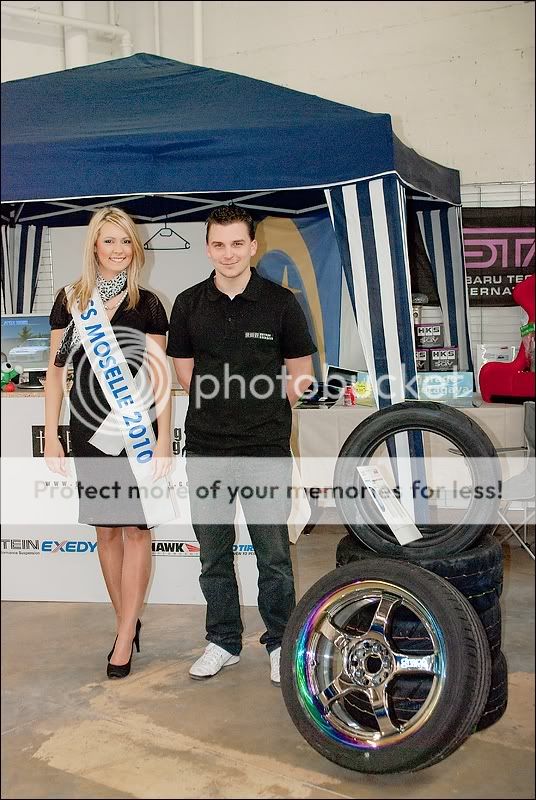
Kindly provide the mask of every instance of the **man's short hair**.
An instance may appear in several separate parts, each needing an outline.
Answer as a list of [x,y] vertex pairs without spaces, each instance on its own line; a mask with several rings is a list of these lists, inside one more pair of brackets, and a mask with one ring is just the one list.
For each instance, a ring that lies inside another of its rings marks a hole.
[[220,206],[214,209],[206,220],[206,240],[208,244],[210,226],[214,224],[223,225],[228,225],[237,222],[244,222],[248,229],[249,236],[252,241],[255,239],[255,224],[253,219],[249,213],[244,209],[234,204]]

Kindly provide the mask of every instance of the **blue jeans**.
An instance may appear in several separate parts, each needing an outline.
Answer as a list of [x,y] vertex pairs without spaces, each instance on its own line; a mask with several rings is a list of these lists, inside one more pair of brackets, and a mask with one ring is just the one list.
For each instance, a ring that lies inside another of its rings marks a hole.
[[197,454],[187,453],[187,470],[192,523],[200,548],[201,573],[200,585],[207,604],[206,621],[206,639],[218,645],[233,655],[237,655],[241,652],[243,627],[241,619],[238,588],[235,574],[233,546],[235,541],[234,521],[236,506],[235,495],[239,496],[257,561],[259,575],[258,588],[258,608],[266,628],[260,640],[269,653],[280,646],[286,625],[296,603],[287,524],[292,502],[286,489],[290,484],[292,468],[290,457],[254,459],[235,457],[206,458]]

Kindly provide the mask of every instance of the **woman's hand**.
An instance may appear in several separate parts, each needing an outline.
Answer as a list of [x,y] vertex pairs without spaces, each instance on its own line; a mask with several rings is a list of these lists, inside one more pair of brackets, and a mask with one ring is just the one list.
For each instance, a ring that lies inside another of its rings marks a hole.
[[174,462],[171,449],[171,443],[169,439],[164,440],[158,439],[154,450],[153,461],[153,480],[155,481],[170,474],[174,466]]
[[58,436],[51,440],[45,439],[44,457],[48,468],[52,471],[60,474],[66,477],[68,475],[66,461],[64,451]]

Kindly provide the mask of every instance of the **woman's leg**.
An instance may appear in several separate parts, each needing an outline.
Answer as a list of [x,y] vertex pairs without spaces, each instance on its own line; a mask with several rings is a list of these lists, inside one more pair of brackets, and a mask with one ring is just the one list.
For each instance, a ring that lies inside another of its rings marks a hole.
[[121,591],[124,553],[123,542],[123,528],[97,527],[97,531],[98,554],[101,567],[107,589],[116,614],[116,631],[118,632],[120,626],[122,611]]
[[111,664],[124,664],[128,662],[131,654],[132,643],[136,629],[136,623],[143,605],[151,572],[151,532],[134,527],[124,527],[124,550],[121,581],[121,617],[118,632],[118,637],[111,660]]

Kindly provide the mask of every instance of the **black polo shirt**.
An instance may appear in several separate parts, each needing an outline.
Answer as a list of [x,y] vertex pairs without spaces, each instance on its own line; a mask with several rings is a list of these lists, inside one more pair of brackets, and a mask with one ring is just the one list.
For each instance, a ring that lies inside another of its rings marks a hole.
[[251,277],[244,291],[231,299],[217,289],[214,283],[215,271],[206,280],[177,295],[171,316],[167,352],[173,358],[194,358],[194,366],[186,424],[186,451],[212,455],[288,455],[291,427],[291,409],[281,377],[285,358],[299,358],[317,351],[309,333],[305,315],[291,291],[259,276],[253,268]]

